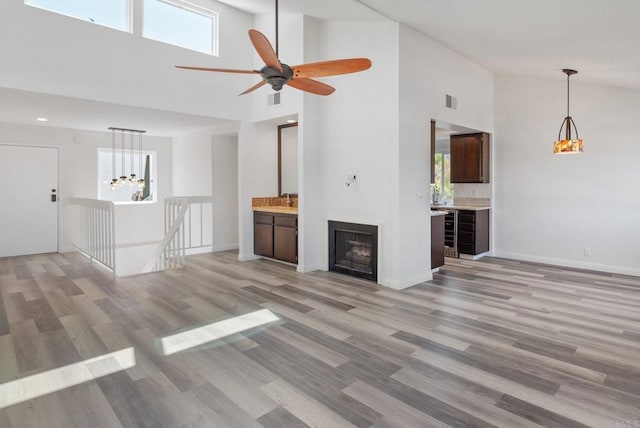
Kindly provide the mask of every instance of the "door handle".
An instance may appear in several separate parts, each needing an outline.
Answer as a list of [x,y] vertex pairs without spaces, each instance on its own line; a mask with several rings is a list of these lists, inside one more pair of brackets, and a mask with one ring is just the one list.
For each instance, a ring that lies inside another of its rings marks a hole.
[[56,202],[57,200],[57,194],[55,193],[56,191],[56,189],[52,189],[51,192],[52,192],[51,197],[51,202]]

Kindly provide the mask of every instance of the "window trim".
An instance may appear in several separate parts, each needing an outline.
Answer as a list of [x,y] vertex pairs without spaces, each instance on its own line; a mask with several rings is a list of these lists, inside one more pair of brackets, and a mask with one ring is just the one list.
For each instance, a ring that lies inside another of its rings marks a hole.
[[[147,39],[196,52],[216,57],[219,56],[219,13],[212,10],[184,0],[142,0],[141,15],[141,37]],[[147,1],[153,1],[167,4],[211,19],[212,25],[211,38],[212,36],[211,44],[212,52],[207,52],[194,49],[190,47],[173,43],[147,36],[145,34],[146,19],[144,11],[144,3]]]
[[30,3],[31,0],[23,0],[23,4],[26,6],[63,16],[78,20],[84,22],[115,30],[132,34],[133,32],[133,24],[134,4],[135,0],[124,0],[127,4],[125,8],[126,10],[125,28],[120,28],[81,17],[73,15],[49,8]]

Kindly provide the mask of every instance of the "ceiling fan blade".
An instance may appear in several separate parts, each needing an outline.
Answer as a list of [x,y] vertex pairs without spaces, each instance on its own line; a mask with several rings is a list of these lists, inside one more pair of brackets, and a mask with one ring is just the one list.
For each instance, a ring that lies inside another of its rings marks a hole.
[[210,68],[202,67],[182,66],[174,66],[177,68],[183,69],[203,71],[222,72],[232,73],[251,74],[259,74],[259,72],[254,70],[244,70],[232,69]]
[[250,29],[249,32],[249,36],[252,43],[257,52],[266,65],[279,71],[283,72],[282,66],[271,44],[265,35],[260,32],[256,30]]
[[318,81],[306,78],[297,78],[289,81],[287,84],[297,89],[312,93],[314,94],[326,96],[331,94],[335,91],[334,87]]
[[266,80],[262,80],[262,81],[253,86],[240,94],[238,95],[242,95],[247,94],[261,87],[267,83]]
[[363,71],[369,69],[371,66],[371,61],[366,58],[353,58],[349,59],[345,59],[312,63],[299,65],[292,67],[294,79],[302,77],[311,78],[336,75],[345,74]]

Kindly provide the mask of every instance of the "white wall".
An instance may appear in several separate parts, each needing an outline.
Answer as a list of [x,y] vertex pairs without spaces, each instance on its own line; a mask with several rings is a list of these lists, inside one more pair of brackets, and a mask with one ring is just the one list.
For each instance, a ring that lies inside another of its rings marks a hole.
[[[75,197],[97,198],[97,151],[99,147],[111,148],[111,134],[107,132],[95,132],[39,126],[0,123],[0,143],[4,143],[59,147],[59,179],[58,183],[59,207],[59,251],[72,251],[75,232],[73,221],[74,211],[68,198]],[[158,203],[124,206],[119,206],[116,213],[117,243],[125,245],[132,245],[152,241],[160,241],[163,236],[163,199],[171,193],[171,140],[167,138],[145,136],[143,140],[144,150],[152,150],[157,152],[158,178]]]
[[[396,288],[402,288],[430,279],[429,154],[429,129],[431,117],[467,127],[493,132],[493,77],[491,73],[404,25],[385,22],[319,22],[306,18],[305,23],[305,62],[353,57],[370,57],[374,66],[363,73],[320,79],[338,88],[330,97],[304,96],[304,109],[301,115],[300,182],[301,189],[300,210],[302,214],[299,247],[301,272],[327,265],[327,220],[334,220],[379,225],[379,283]],[[455,94],[459,100],[458,111],[449,111],[444,107],[445,94]],[[348,174],[357,175],[357,182],[350,186],[344,185]]]
[[221,251],[238,248],[238,227],[239,223],[238,216],[238,138],[234,136],[213,136],[212,141],[211,159],[212,165],[212,188],[214,200],[213,207],[213,251]]
[[261,197],[276,196],[277,192],[277,125],[267,122],[257,123],[241,122],[238,134],[238,202],[239,232],[239,260],[248,260],[256,258],[253,252],[253,220],[252,197]]
[[172,180],[173,196],[205,196],[212,195],[212,170],[211,166],[212,152],[212,139],[213,131],[210,129],[174,136],[172,142],[172,161],[173,171]]
[[[398,280],[391,285],[401,288],[432,278],[430,266],[430,198],[429,189],[430,123],[431,119],[489,132],[493,132],[493,76],[490,72],[402,23],[399,27],[399,91],[399,177],[396,190],[398,194]],[[454,110],[446,108],[445,98],[448,93],[458,98],[458,108]]]
[[254,76],[247,75],[178,70],[173,65],[252,69],[252,47],[246,31],[252,26],[253,16],[213,0],[190,0],[219,13],[220,49],[218,58],[141,37],[140,16],[142,0],[134,0],[134,34],[108,28],[25,5],[20,1],[0,1],[0,51],[3,55],[3,63],[11,65],[0,68],[0,82],[6,87],[128,105],[229,119],[235,119],[241,114],[243,106],[238,94],[254,83]]
[[[325,213],[325,190],[323,186],[324,151],[323,146],[323,126],[325,122],[323,104],[326,98],[304,93],[302,110],[298,118],[298,205],[298,272],[305,272],[328,269],[327,260],[327,219]],[[318,20],[308,17],[304,17],[304,63],[314,62],[322,59],[319,43],[320,24]]]
[[[304,219],[305,235],[311,227],[315,236],[305,237],[303,252],[307,252],[305,262],[308,266],[321,265],[327,268],[327,220],[379,225],[379,255],[378,276],[381,283],[389,283],[389,279],[395,276],[393,262],[395,255],[393,248],[394,237],[391,214],[395,203],[392,198],[394,175],[397,175],[398,164],[394,159],[398,143],[398,37],[397,24],[385,22],[334,22],[318,22],[317,33],[308,35],[316,45],[316,61],[355,57],[369,57],[373,67],[365,72],[319,79],[337,88],[336,92],[327,97],[307,95],[301,126],[303,126],[302,170],[304,175],[302,198],[315,198],[303,207],[306,217],[312,210],[321,209],[313,217]],[[349,174],[357,175],[357,182],[349,186],[344,185]]]
[[[640,180],[640,146],[637,141],[637,118],[640,113],[640,91],[581,83],[579,74],[571,80],[571,113],[585,142],[585,154],[561,157],[552,154],[552,145],[566,111],[566,79],[543,80],[523,77],[497,76],[495,93],[496,107],[495,202],[495,255],[607,271],[640,275],[640,224],[637,217],[640,212],[637,184]],[[585,257],[584,248],[591,248],[591,257]]]

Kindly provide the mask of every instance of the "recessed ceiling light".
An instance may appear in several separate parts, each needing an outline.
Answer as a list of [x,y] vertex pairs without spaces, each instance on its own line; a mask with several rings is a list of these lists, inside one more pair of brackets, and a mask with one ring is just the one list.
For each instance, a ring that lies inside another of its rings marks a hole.
[[48,120],[47,118],[43,117],[38,117],[36,120],[40,122],[47,122]]

